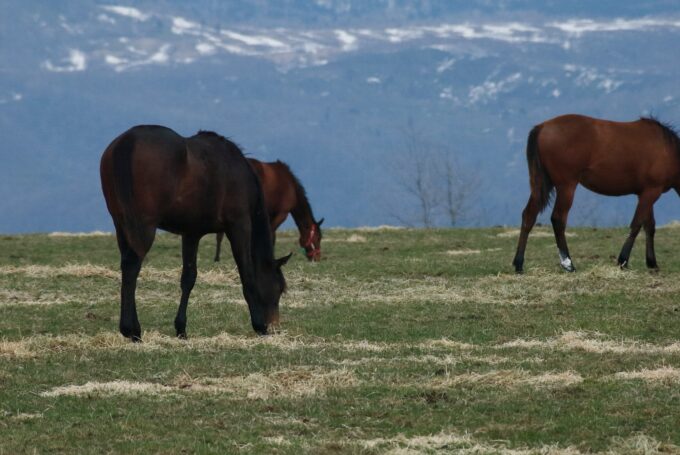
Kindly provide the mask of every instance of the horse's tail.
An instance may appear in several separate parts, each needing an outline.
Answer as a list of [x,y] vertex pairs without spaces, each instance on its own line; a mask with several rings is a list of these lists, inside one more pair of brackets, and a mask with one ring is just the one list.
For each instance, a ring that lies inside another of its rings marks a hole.
[[526,152],[529,171],[532,196],[537,196],[539,203],[539,214],[550,204],[554,188],[554,185],[549,175],[542,166],[539,155],[538,138],[542,125],[537,125],[531,131],[528,136]]
[[123,232],[122,233],[130,246],[141,259],[145,256],[153,240],[155,229],[151,229],[143,224],[139,215],[134,212],[134,190],[132,165],[135,146],[134,133],[128,131],[113,144],[112,154],[113,182],[114,193],[117,199],[122,215],[122,219],[116,220]]

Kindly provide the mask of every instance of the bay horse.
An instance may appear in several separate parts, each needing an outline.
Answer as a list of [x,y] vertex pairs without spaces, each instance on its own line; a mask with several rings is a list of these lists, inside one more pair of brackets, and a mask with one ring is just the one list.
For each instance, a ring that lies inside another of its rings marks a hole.
[[527,238],[539,214],[549,205],[552,193],[556,194],[551,219],[562,268],[570,272],[575,271],[566,242],[565,230],[576,187],[579,183],[590,190],[605,195],[616,196],[636,194],[638,201],[629,232],[618,257],[618,265],[623,268],[627,266],[632,248],[640,229],[644,227],[646,235],[646,266],[651,269],[658,269],[654,248],[655,220],[652,206],[662,194],[673,188],[680,196],[680,139],[674,129],[652,117],[630,122],[617,122],[576,115],[563,115],[534,126],[529,135],[526,149],[530,180],[531,194],[522,215],[522,224],[516,253],[513,262],[516,272],[522,273]]
[[270,326],[278,322],[278,303],[286,284],[281,268],[291,256],[274,260],[272,240],[260,182],[237,146],[232,142],[213,132],[202,131],[186,139],[167,127],[140,124],[119,135],[104,151],[100,165],[102,187],[108,210],[112,217],[121,257],[121,311],[119,328],[122,335],[141,342],[141,330],[137,315],[135,298],[136,284],[143,260],[152,245],[157,228],[181,235],[183,267],[181,277],[181,298],[174,324],[178,338],[186,338],[186,313],[189,297],[197,276],[196,260],[199,241],[206,233],[227,232],[241,280],[244,297],[248,304],[252,326],[258,334],[266,334]]
[[[305,189],[286,163],[280,161],[272,162],[262,162],[253,158],[247,158],[248,162],[256,172],[262,184],[265,203],[271,225],[272,238],[275,242],[277,228],[285,221],[290,212],[300,232],[299,243],[304,250],[309,261],[319,261],[321,256],[321,244],[322,234],[320,226],[325,219],[315,220]],[[214,261],[219,261],[223,233],[218,233],[216,237],[217,243]]]

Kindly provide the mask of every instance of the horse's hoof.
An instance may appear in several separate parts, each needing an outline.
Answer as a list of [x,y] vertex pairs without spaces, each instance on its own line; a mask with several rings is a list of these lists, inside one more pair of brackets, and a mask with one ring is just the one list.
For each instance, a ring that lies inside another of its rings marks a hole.
[[513,263],[513,265],[517,274],[521,274],[524,272],[523,267],[523,261],[519,262],[521,261],[514,260]]
[[126,327],[121,327],[120,329],[120,333],[125,337],[130,339],[131,341],[136,342],[140,342],[142,341],[141,336],[141,329],[138,327],[131,329],[130,329]]
[[628,260],[618,261],[619,268],[623,270],[628,268]]
[[186,332],[178,332],[176,335],[177,338],[182,340],[186,340],[187,338]]
[[560,256],[560,265],[562,268],[564,270],[571,273],[571,272],[575,272],[575,268],[573,265],[573,263],[569,257],[567,256],[564,257]]

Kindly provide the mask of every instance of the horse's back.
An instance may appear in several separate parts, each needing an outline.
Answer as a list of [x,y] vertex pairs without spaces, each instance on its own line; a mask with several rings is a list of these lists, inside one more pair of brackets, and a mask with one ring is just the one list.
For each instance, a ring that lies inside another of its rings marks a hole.
[[589,189],[604,194],[615,195],[635,193],[650,185],[668,188],[680,170],[680,156],[666,141],[660,124],[647,118],[629,122],[620,122],[573,114],[568,114],[551,119],[539,125],[538,149],[541,162],[549,172],[556,185],[577,180]]
[[214,133],[202,132],[186,139],[167,127],[148,125],[140,125],[132,128],[116,138],[103,154],[102,161],[102,183],[109,210],[115,219],[128,213],[128,218],[133,217],[171,232],[182,233],[187,232],[202,233],[223,231],[225,220],[231,217],[245,217],[254,204],[257,192],[255,178],[240,151],[234,144]]

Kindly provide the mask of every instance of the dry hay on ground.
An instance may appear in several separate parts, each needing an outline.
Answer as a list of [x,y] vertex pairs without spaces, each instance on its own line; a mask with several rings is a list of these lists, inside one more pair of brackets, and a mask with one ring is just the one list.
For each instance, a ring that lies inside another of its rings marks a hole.
[[535,447],[510,448],[506,441],[483,441],[468,434],[442,432],[434,435],[408,436],[402,434],[392,438],[380,438],[350,441],[348,445],[360,447],[367,450],[379,450],[383,453],[394,455],[406,455],[438,453],[445,454],[468,454],[472,455],[489,454],[524,455],[574,455],[591,454],[614,455],[624,454],[635,455],[646,455],[672,453],[680,453],[680,447],[667,443],[661,443],[652,437],[642,434],[637,434],[624,438],[616,437],[612,439],[608,448],[601,452],[583,451],[574,446],[562,447],[555,445],[542,445]]
[[184,373],[175,378],[168,384],[120,380],[105,382],[91,381],[81,385],[69,385],[57,387],[39,394],[44,397],[73,396],[99,396],[132,394],[155,395],[186,392],[193,393],[203,393],[228,394],[241,399],[267,400],[274,398],[299,398],[324,395],[328,389],[353,387],[360,383],[352,372],[345,369],[328,371],[309,368],[295,368],[266,373],[255,373],[244,376],[196,378]]
[[680,342],[664,345],[659,345],[639,342],[635,340],[621,340],[615,341],[603,339],[603,335],[596,332],[567,331],[560,336],[543,340],[520,339],[504,343],[496,347],[500,349],[511,348],[533,349],[567,351],[582,351],[600,354],[610,353],[625,354],[680,354]]
[[99,231],[83,232],[66,232],[56,231],[48,234],[48,237],[92,237],[109,236],[113,236],[112,232]]
[[[529,237],[542,238],[554,237],[554,233],[548,230],[534,229],[530,232]],[[520,229],[510,229],[496,234],[496,237],[505,238],[514,238],[519,237],[520,233]],[[565,235],[567,237],[576,237],[578,234],[571,232],[566,232]]]
[[510,388],[527,386],[539,389],[542,388],[563,388],[582,382],[583,378],[577,373],[571,371],[559,372],[548,372],[534,375],[522,370],[496,370],[482,373],[473,372],[462,374],[452,374],[434,378],[427,382],[421,382],[417,386],[436,389],[447,389],[457,385],[466,384],[473,385],[476,387],[497,387]]
[[676,384],[680,383],[680,369],[667,366],[655,369],[644,369],[637,371],[623,372],[619,372],[614,375],[614,378],[622,380],[641,380],[646,382],[655,383]]
[[39,306],[64,304],[70,302],[68,296],[60,292],[25,291],[5,289],[0,289],[0,307],[13,306]]
[[[86,264],[66,264],[62,266],[42,265],[14,266],[0,266],[0,275],[13,275],[20,274],[32,278],[52,278],[62,276],[68,276],[82,278],[97,278],[120,279],[120,271],[103,266],[88,263]],[[197,280],[198,284],[202,283],[214,285],[225,285],[240,286],[240,279],[236,266],[228,269],[217,268],[198,271]],[[157,282],[178,282],[181,275],[181,267],[167,268],[143,267],[139,277],[140,283],[146,280]]]
[[364,341],[337,341],[318,338],[309,338],[288,336],[284,331],[268,337],[240,336],[223,333],[210,337],[191,337],[187,340],[183,340],[151,331],[142,333],[143,343],[133,343],[116,332],[110,331],[92,335],[73,334],[56,336],[40,335],[24,338],[14,341],[0,340],[0,356],[12,358],[38,357],[60,352],[93,350],[98,351],[121,351],[146,352],[183,350],[209,352],[226,349],[249,349],[260,346],[265,346],[286,351],[306,349],[326,349],[331,348],[349,352],[381,352],[391,348],[389,344]]

